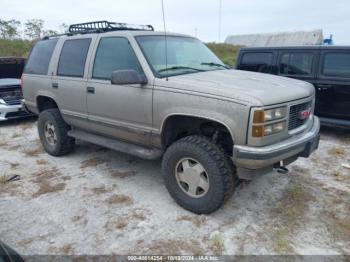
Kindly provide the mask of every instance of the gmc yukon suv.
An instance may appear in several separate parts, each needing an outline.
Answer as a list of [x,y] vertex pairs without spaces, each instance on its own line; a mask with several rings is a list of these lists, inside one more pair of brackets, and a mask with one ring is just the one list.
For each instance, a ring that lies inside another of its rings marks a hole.
[[23,77],[23,89],[26,107],[39,115],[38,130],[43,147],[50,155],[59,156],[72,152],[76,138],[147,159],[162,159],[162,169],[167,189],[179,205],[195,213],[209,213],[218,209],[231,194],[239,177],[245,177],[291,163],[299,157],[307,157],[318,147],[320,122],[313,114],[315,99],[314,87],[306,82],[263,74],[239,71],[229,69],[199,40],[185,35],[154,32],[151,26],[131,26],[124,24],[101,21],[82,24],[71,25],[67,35],[45,38],[37,43],[31,52]]

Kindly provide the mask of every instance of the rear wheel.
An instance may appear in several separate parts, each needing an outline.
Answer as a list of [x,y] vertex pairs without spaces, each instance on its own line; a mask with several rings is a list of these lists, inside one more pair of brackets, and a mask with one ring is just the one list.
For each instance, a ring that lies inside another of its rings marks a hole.
[[211,213],[221,207],[225,201],[232,193],[234,186],[234,179],[232,167],[228,162],[228,159],[220,148],[207,138],[199,136],[190,136],[181,139],[170,146],[165,153],[163,158],[162,167],[163,173],[168,191],[177,203],[186,209],[199,214]]
[[58,109],[49,109],[44,111],[39,114],[38,123],[38,130],[40,139],[45,151],[51,155],[55,156],[59,156],[67,154],[73,150],[75,143],[75,139],[71,137],[67,134],[70,129],[69,125],[66,124],[61,115]]

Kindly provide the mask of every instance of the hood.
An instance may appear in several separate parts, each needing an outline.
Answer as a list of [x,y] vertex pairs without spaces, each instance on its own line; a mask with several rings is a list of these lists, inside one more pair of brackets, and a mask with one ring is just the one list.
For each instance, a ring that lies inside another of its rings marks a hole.
[[272,75],[245,71],[235,70],[222,70],[202,72],[177,76],[169,77],[169,80],[166,85],[180,89],[224,97],[240,101],[243,103],[255,106],[271,105],[300,99],[314,95],[315,90],[312,84],[302,81],[289,78],[276,76]]
[[3,78],[5,79],[0,79],[0,89],[3,88],[16,87],[20,87],[21,83],[21,80],[20,79],[10,78]]

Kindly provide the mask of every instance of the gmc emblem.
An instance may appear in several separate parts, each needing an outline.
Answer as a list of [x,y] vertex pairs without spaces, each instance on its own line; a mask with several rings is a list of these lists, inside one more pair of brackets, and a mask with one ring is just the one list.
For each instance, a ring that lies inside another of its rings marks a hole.
[[311,109],[306,109],[308,110],[301,111],[299,114],[299,118],[300,120],[304,120],[310,117],[311,113]]

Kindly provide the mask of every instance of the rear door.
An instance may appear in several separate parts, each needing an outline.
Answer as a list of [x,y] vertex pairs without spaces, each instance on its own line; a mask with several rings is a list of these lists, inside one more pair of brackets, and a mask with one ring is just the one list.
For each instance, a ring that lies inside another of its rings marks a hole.
[[273,74],[275,74],[274,65],[275,56],[276,52],[271,50],[254,50],[248,51],[244,50],[239,57],[239,61],[237,65],[237,69],[241,70],[257,72]]
[[350,49],[336,50],[325,49],[321,51],[321,60],[319,68],[319,76],[316,83],[317,91],[319,94],[319,100],[318,113],[320,116],[345,120],[350,120]]
[[293,78],[309,82],[314,84],[316,79],[317,66],[318,60],[318,50],[311,50],[305,49],[303,50],[280,50],[278,58],[278,74],[282,76]]
[[86,88],[87,80],[87,72],[89,52],[92,41],[92,37],[82,37],[80,38],[66,39],[63,43],[59,43],[63,46],[60,48],[61,52],[58,55],[57,59],[58,61],[56,70],[53,72],[53,76],[51,88],[56,95],[61,112],[66,121],[74,126],[82,126],[87,120]]

